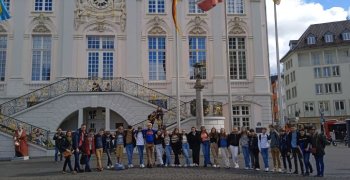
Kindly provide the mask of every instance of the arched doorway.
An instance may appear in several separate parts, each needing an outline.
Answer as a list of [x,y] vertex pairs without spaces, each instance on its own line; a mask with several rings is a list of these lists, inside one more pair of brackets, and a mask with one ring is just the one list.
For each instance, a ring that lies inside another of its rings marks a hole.
[[[103,107],[86,107],[81,110],[82,112],[83,113],[79,113],[79,110],[77,110],[72,113],[65,118],[59,126],[62,130],[74,130],[78,128],[82,124],[79,124],[79,119],[82,119],[82,123],[86,124],[87,125],[87,129],[92,129],[96,132],[101,128],[112,131],[117,129],[119,126],[123,126],[125,128],[129,125],[125,119],[120,115],[114,111]],[[79,114],[83,114],[82,115],[82,117],[79,117]]]

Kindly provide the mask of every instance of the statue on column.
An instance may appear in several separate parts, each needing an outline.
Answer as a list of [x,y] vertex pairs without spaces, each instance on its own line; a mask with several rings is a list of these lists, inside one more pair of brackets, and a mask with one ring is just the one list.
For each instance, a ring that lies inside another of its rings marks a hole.
[[17,130],[15,132],[14,136],[15,154],[16,157],[23,157],[28,156],[28,151],[27,136],[26,132],[23,128],[22,124],[18,124]]

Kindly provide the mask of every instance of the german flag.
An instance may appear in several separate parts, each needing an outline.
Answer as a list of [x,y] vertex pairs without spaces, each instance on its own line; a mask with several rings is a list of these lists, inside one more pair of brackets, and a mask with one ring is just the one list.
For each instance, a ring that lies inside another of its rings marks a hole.
[[179,32],[179,27],[177,23],[177,0],[173,0],[172,5],[172,15],[175,27],[177,32]]

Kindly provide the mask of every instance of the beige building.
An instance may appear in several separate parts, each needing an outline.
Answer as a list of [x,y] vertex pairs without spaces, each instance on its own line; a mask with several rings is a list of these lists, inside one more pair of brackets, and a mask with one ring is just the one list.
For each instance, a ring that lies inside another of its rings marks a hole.
[[284,67],[284,75],[286,95],[287,116],[290,121],[298,120],[301,123],[310,123],[319,125],[322,115],[325,120],[332,119],[343,120],[350,117],[350,25],[350,21],[341,21],[310,25],[299,39],[290,41],[290,51],[283,57],[281,61]]

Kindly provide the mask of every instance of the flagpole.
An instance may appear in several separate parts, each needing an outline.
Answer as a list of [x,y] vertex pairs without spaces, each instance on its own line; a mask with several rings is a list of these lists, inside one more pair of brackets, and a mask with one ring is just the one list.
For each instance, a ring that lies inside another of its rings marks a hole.
[[[177,125],[178,129],[181,129],[180,114],[180,90],[179,73],[179,63],[178,40],[178,32],[176,28],[175,29],[175,49],[176,67],[176,108],[177,106],[176,111]],[[179,13],[176,13],[176,17],[177,15]]]
[[227,70],[227,82],[228,100],[228,105],[229,121],[228,119],[229,129],[227,130],[231,130],[233,124],[232,123],[233,116],[232,109],[232,102],[231,89],[230,72],[230,68],[229,51],[229,39],[228,30],[227,13],[227,6],[226,1],[223,1],[224,5],[225,23],[225,27],[226,45],[226,60],[227,66],[226,64]]
[[285,125],[284,116],[283,102],[282,91],[282,82],[280,69],[279,52],[279,48],[278,33],[277,16],[277,11],[276,6],[277,6],[275,2],[274,3],[274,12],[275,30],[276,50],[276,55],[277,73],[278,77],[277,84],[277,90],[278,90],[277,94],[278,104],[280,124],[283,127]]

